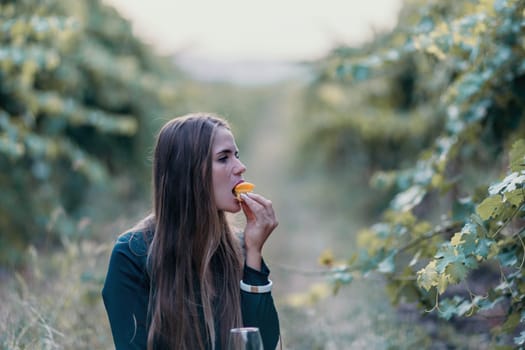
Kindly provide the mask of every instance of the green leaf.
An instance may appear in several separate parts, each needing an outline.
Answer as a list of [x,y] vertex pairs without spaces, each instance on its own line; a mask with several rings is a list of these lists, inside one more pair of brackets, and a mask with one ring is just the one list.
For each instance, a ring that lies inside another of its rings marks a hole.
[[439,316],[447,320],[449,320],[456,315],[457,315],[457,308],[458,304],[457,301],[453,300],[446,298],[448,299],[441,300],[439,304]]
[[411,187],[405,191],[398,194],[396,196],[393,200],[392,205],[393,209],[400,211],[407,211],[419,204],[427,192],[425,188],[418,185],[416,185]]
[[525,199],[525,188],[520,188],[509,192],[505,192],[504,194],[505,200],[515,207],[519,207],[524,203]]
[[501,195],[494,195],[484,199],[483,202],[478,205],[476,209],[477,214],[484,220],[490,219],[497,211],[503,203],[503,199]]
[[471,223],[467,223],[462,230],[462,245],[457,245],[457,249],[460,250],[463,255],[470,255],[474,253],[477,247],[478,236],[477,233],[477,226]]
[[510,152],[510,168],[513,172],[517,172],[525,170],[525,139],[520,139],[514,143]]
[[501,253],[497,256],[500,262],[503,266],[513,266],[517,265],[518,261],[518,258],[515,251],[511,250],[512,251],[506,251]]
[[479,240],[477,245],[476,247],[475,254],[481,257],[486,259],[488,257],[490,250],[491,247],[494,243],[494,241],[487,239],[484,238]]
[[[498,297],[493,300],[490,300],[490,296],[489,298],[485,297],[476,296],[473,302],[479,309],[479,311],[485,311],[492,310],[495,306],[501,302],[507,301],[506,300],[506,298],[502,296]],[[489,295],[492,294],[489,291]]]
[[478,263],[475,257],[471,256],[466,256],[468,257],[464,257],[463,261],[462,261],[465,266],[469,269],[474,269],[478,267]]
[[447,274],[446,273],[438,275],[437,289],[439,294],[443,294],[446,290],[449,284],[450,278],[451,277]]
[[382,273],[390,273],[394,272],[395,268],[395,264],[394,259],[396,252],[393,252],[387,256],[384,260],[379,263],[378,267],[378,271]]
[[459,262],[455,262],[450,264],[446,267],[446,272],[449,276],[449,281],[453,283],[457,283],[465,279],[469,271],[465,265],[463,263]]
[[422,269],[417,272],[417,282],[419,286],[428,291],[433,287],[437,286],[438,280],[438,274],[436,270],[436,262],[437,261],[433,260],[428,263],[426,267]]
[[452,246],[459,246],[460,244],[465,243],[465,242],[462,237],[462,232],[456,232],[452,238],[451,237],[451,242]]
[[436,271],[439,273],[444,273],[447,266],[451,263],[456,262],[460,259],[464,259],[464,256],[458,256],[456,249],[452,245],[448,244],[440,247],[440,250],[435,254],[436,262]]
[[469,218],[471,223],[476,226],[476,229],[478,233],[479,237],[485,237],[489,234],[485,226],[484,221],[477,213],[472,213]]
[[457,311],[456,311],[458,316],[463,316],[472,309],[474,303],[468,300],[463,300],[457,307]]

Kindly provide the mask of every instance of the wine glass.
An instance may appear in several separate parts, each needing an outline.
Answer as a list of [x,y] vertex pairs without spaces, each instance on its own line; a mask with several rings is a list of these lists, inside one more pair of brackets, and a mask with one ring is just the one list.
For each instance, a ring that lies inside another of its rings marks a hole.
[[227,350],[264,350],[261,336],[258,327],[243,327],[241,328],[234,328],[230,330]]

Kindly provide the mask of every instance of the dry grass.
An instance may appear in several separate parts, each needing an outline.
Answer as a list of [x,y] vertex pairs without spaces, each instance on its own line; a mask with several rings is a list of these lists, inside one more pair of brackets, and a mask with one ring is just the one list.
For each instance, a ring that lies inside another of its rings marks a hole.
[[103,272],[110,247],[107,243],[102,245],[87,240],[66,243],[64,250],[55,252],[49,255],[39,256],[34,249],[29,249],[30,263],[24,272],[11,273],[0,289],[3,304],[0,313],[0,348],[13,350],[26,349],[111,349],[113,345],[107,320],[100,296],[103,280]]

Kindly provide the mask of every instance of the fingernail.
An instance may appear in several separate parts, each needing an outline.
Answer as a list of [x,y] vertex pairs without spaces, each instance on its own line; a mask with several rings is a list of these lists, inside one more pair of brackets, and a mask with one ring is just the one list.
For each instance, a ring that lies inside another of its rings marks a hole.
[[244,199],[248,197],[245,193],[241,193],[243,194],[240,194],[240,197]]

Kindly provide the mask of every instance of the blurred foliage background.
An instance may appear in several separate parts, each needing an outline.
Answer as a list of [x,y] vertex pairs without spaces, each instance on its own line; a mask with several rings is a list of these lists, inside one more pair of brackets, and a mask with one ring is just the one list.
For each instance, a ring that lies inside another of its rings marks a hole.
[[22,253],[28,244],[56,245],[61,237],[78,234],[82,231],[76,223],[80,217],[78,211],[92,185],[111,190],[120,174],[130,172],[129,165],[133,164],[134,177],[130,177],[127,192],[130,197],[144,190],[147,165],[144,160],[159,119],[174,111],[177,104],[177,85],[180,75],[168,58],[156,56],[151,49],[133,36],[130,25],[111,8],[101,5],[99,1],[3,1],[1,5],[0,107],[1,133],[0,161],[2,167],[0,207],[0,223],[1,229],[0,255],[2,264],[15,265],[22,262]]
[[[252,179],[270,195],[281,215],[282,238],[267,253],[273,263],[274,281],[286,281],[276,295],[281,315],[285,349],[330,349],[347,347],[400,348],[513,348],[525,345],[525,279],[520,272],[524,262],[525,144],[524,108],[525,100],[525,1],[512,0],[406,0],[395,28],[357,47],[337,46],[323,58],[303,63],[310,71],[303,79],[256,86],[196,81],[176,66],[172,57],[163,57],[133,35],[131,24],[101,0],[63,1],[0,1],[0,186],[0,297],[6,307],[0,311],[0,347],[7,349],[112,348],[112,342],[100,297],[109,252],[115,236],[149,209],[150,153],[156,131],[168,118],[196,110],[217,112],[230,120]],[[322,267],[305,271],[301,266],[316,265],[317,256]],[[311,283],[307,276],[316,275],[322,283]]]
[[[406,1],[395,29],[358,48],[340,47],[316,63],[318,75],[316,80],[309,88],[305,114],[310,116],[310,130],[305,137],[305,146],[318,152],[327,166],[355,178],[355,168],[365,171],[360,183],[369,182],[375,195],[362,210],[370,218],[370,226],[357,232],[357,249],[335,268],[331,256],[322,258],[332,273],[335,290],[357,277],[375,273],[386,277],[388,294],[394,304],[414,303],[453,323],[476,322],[476,332],[485,332],[485,344],[491,347],[518,346],[525,344],[524,278],[521,272],[524,256],[525,150],[524,146],[525,68],[525,1]],[[341,193],[353,193],[356,181],[341,181]]]

